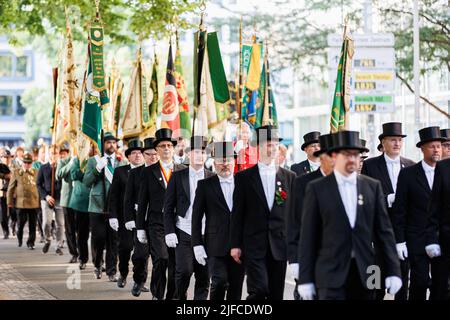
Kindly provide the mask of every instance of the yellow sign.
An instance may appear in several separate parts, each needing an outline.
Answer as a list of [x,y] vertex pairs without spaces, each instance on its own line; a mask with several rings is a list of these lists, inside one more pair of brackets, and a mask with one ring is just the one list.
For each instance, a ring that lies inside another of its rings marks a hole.
[[358,81],[368,81],[373,80],[371,81],[380,80],[384,80],[388,81],[393,79],[393,72],[380,72],[382,73],[370,72],[372,73],[355,72],[355,80]]

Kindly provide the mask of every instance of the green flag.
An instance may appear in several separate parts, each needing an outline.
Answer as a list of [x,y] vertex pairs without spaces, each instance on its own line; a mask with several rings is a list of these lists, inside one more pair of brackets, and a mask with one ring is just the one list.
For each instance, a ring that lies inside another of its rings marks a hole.
[[259,90],[259,95],[261,99],[260,103],[256,110],[256,118],[254,126],[256,128],[266,125],[271,125],[277,127],[278,125],[276,107],[270,81],[270,72],[269,63],[266,57],[265,59],[262,72]]
[[179,44],[178,31],[176,34],[176,43],[175,68],[175,73],[177,96],[179,108],[179,117],[181,133],[185,138],[190,138],[191,133],[190,114],[190,109],[189,105],[188,98],[182,64],[181,59],[181,52]]

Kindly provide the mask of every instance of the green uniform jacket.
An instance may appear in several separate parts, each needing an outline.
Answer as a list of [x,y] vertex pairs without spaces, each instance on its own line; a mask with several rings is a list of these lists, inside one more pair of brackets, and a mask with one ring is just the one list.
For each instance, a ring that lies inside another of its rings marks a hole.
[[65,158],[67,159],[62,159],[58,161],[56,172],[56,179],[62,182],[61,188],[60,203],[61,207],[68,207],[72,191],[72,180],[70,176],[70,157]]
[[[89,206],[88,211],[94,213],[107,213],[106,209],[107,207],[109,190],[111,185],[107,178],[103,174],[98,172],[96,168],[97,162],[95,158],[91,157],[87,163],[83,181],[86,187],[90,188],[89,199]],[[127,164],[126,161],[119,161],[115,158],[114,168]]]
[[68,207],[74,210],[81,212],[88,212],[89,200],[89,189],[83,183],[84,173],[81,171],[80,166],[79,159],[75,158],[70,168],[70,177],[73,182],[72,194],[71,195]]

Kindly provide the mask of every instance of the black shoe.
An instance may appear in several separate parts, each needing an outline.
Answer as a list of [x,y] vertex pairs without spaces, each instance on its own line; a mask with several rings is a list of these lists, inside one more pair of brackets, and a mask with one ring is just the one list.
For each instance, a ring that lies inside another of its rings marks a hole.
[[142,289],[142,284],[139,284],[135,282],[131,291],[132,295],[136,297],[139,297],[141,293]]
[[108,278],[110,282],[118,282],[118,277],[117,279],[116,275],[109,275]]
[[48,251],[50,246],[50,242],[46,242],[42,250],[42,251],[45,255]]
[[72,256],[71,261],[70,259],[69,263],[77,263],[78,259],[78,257],[76,256]]
[[22,247],[22,241],[19,240],[18,243],[18,247]]
[[126,277],[123,277],[121,275],[117,281],[117,286],[120,288],[124,288],[126,286],[127,280],[126,282]]
[[86,269],[86,263],[80,263],[79,265],[79,269],[82,270]]
[[55,252],[57,255],[63,255],[63,250],[62,252],[61,248],[57,248]]
[[141,291],[144,292],[150,292],[149,288],[145,286],[142,286]]
[[106,272],[106,268],[102,266],[101,269],[102,272]]
[[34,244],[31,244],[27,243],[27,247],[31,250],[34,250]]
[[102,272],[100,268],[95,268],[94,273],[96,277],[96,279],[101,279],[102,275]]

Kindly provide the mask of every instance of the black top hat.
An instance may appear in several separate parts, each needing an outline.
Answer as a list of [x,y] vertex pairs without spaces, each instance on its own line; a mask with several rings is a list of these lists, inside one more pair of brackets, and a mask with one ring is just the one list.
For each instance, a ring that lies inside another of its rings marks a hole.
[[155,139],[153,143],[153,147],[156,148],[159,143],[163,141],[168,141],[172,143],[174,147],[175,145],[176,147],[177,141],[172,139],[172,130],[168,128],[161,128],[155,132]]
[[110,132],[106,132],[104,135],[103,140],[104,142],[112,140],[118,141],[121,140],[117,138]]
[[203,136],[192,136],[190,139],[190,146],[185,149],[186,152],[188,152],[195,149],[204,150],[205,150],[208,144],[207,138],[206,138]]
[[419,134],[420,140],[416,145],[416,147],[420,148],[423,144],[434,141],[439,141],[443,142],[447,141],[447,139],[441,136],[440,128],[437,126],[434,126],[425,128],[419,130]]
[[441,129],[440,131],[442,138],[444,138],[448,141],[450,141],[450,129]]
[[382,134],[379,135],[379,139],[380,141],[385,137],[390,136],[405,137],[407,136],[402,133],[402,123],[398,122],[391,122],[387,123],[384,123],[382,126],[383,130]]
[[143,146],[142,142],[138,139],[133,139],[128,142],[128,147],[126,151],[125,152],[125,157],[128,157],[131,153],[133,151],[137,150],[141,151]]
[[302,151],[303,150],[309,145],[315,143],[319,143],[320,132],[315,131],[307,133],[303,136],[304,142],[301,147]]
[[318,157],[323,153],[327,152],[330,147],[331,149],[332,143],[332,135],[330,134],[322,134],[324,135],[320,135],[318,142],[320,143],[321,149],[313,153],[314,157]]
[[279,137],[279,132],[278,128],[271,125],[267,125],[256,128],[257,144],[261,143],[259,142],[278,140],[276,141],[281,142],[283,139]]
[[382,152],[383,146],[380,142],[377,147],[377,150],[380,152]]
[[347,149],[351,149],[358,150],[361,152],[369,152],[369,150],[361,144],[361,140],[359,137],[359,132],[355,131],[341,131],[332,134],[332,147],[327,152],[333,152]]
[[144,151],[150,149],[154,149],[154,142],[155,138],[153,137],[147,137],[149,138],[145,138],[144,141],[142,151]]
[[224,141],[222,142],[214,142],[213,144],[213,148],[212,157],[216,159],[231,158],[232,158],[237,156],[234,151],[233,143],[231,142]]
[[[365,147],[366,147],[367,141],[364,139],[360,139],[361,143],[362,146]],[[365,155],[361,155],[361,159],[365,159],[369,157],[368,156],[364,154]]]

